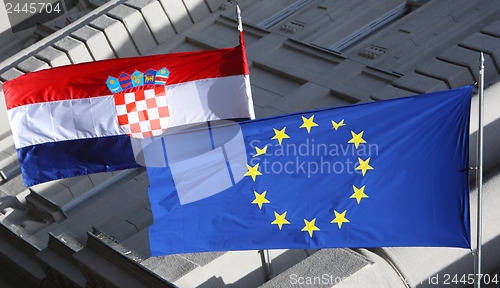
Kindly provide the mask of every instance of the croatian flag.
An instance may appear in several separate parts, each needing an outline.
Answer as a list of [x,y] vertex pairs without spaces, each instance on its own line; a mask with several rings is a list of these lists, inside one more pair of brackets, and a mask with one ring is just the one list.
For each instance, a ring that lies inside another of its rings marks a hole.
[[254,115],[250,87],[249,74],[244,45],[241,31],[239,47],[204,51],[107,60],[60,67],[26,74],[3,84],[9,119],[26,187],[47,181],[92,173],[112,171],[137,167],[130,137],[140,139],[159,135],[172,127],[222,119],[253,119]]

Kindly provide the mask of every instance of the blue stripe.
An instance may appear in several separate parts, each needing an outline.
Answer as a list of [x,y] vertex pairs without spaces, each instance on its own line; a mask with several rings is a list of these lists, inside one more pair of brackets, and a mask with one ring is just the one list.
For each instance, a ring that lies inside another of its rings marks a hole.
[[25,147],[17,150],[24,180],[27,187],[44,182],[64,178],[101,172],[106,172],[139,167],[135,160],[129,136],[125,135],[114,136],[46,143]]

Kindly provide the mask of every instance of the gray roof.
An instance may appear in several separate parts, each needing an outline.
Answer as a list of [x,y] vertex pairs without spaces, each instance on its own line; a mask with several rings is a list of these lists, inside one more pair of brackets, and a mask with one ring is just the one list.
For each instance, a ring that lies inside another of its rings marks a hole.
[[[4,103],[0,101],[0,170],[2,175],[0,189],[0,287],[13,287],[218,287],[229,284],[238,287],[287,287],[309,281],[316,283],[310,287],[431,287],[429,280],[438,275],[441,281],[447,276],[473,274],[471,251],[453,248],[401,248],[294,250],[209,252],[149,257],[148,228],[153,221],[147,193],[148,179],[144,168],[108,173],[94,174],[40,184],[27,189],[23,182]],[[419,1],[385,0],[240,0],[255,108],[257,118],[313,109],[380,100],[470,85],[478,81],[479,51],[484,51],[486,59],[485,157],[483,273],[491,275],[500,272],[500,230],[496,220],[499,216],[500,158],[500,82],[500,6],[496,0],[423,0]],[[12,79],[28,72],[74,63],[121,57],[232,47],[238,44],[234,1],[216,0],[93,0],[80,2],[69,13],[71,21],[53,21],[26,32],[13,33],[5,20],[0,21],[1,44],[0,82]],[[477,123],[477,97],[474,97],[471,121],[471,155],[475,155]],[[473,188],[471,212],[475,216],[475,192]],[[475,217],[471,217],[474,240]]]

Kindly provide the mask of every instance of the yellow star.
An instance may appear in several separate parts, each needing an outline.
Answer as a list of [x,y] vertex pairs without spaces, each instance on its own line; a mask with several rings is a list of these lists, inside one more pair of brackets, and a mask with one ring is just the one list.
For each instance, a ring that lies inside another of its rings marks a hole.
[[280,146],[281,144],[283,139],[286,138],[290,138],[285,132],[286,127],[283,128],[283,129],[279,131],[279,130],[273,128],[274,132],[275,132],[275,136],[270,139],[278,139]]
[[354,169],[357,170],[362,170],[363,177],[364,176],[365,176],[366,171],[369,170],[373,170],[374,168],[369,165],[370,157],[366,160],[364,161],[360,158],[358,156],[358,160],[360,164],[359,166]]
[[258,194],[258,193],[254,191],[255,197],[256,197],[255,200],[252,201],[251,204],[258,204],[260,210],[262,207],[263,203],[270,203],[265,197],[267,191],[265,191],[261,194]]
[[251,176],[253,180],[254,182],[256,177],[256,176],[261,175],[263,174],[257,170],[259,165],[258,163],[253,167],[252,167],[247,164],[248,172],[245,173],[244,176]]
[[341,214],[334,210],[335,215],[335,219],[332,220],[331,223],[338,223],[339,229],[341,229],[342,223],[346,222],[346,223],[350,222],[349,220],[345,218],[346,210]]
[[315,218],[311,221],[310,222],[305,219],[304,220],[306,226],[300,231],[308,231],[310,236],[311,237],[312,237],[313,231],[317,231],[321,230],[319,228],[315,226],[315,222],[316,218]]
[[358,134],[357,134],[352,131],[351,132],[353,138],[347,142],[350,143],[355,143],[355,145],[356,149],[357,149],[360,143],[366,143],[366,142],[362,137],[364,131],[362,131]]
[[277,224],[279,226],[279,230],[281,230],[283,224],[291,224],[285,219],[287,211],[286,213],[286,211],[281,215],[280,215],[276,212],[274,212],[276,219],[270,224]]
[[311,127],[314,127],[319,125],[314,122],[313,123],[314,115],[313,115],[308,119],[303,116],[302,115],[303,124],[298,128],[307,128],[308,133],[310,133]]
[[356,198],[358,204],[359,204],[361,199],[364,198],[369,198],[364,192],[364,190],[365,186],[364,186],[359,189],[353,185],[353,188],[355,192],[354,194],[349,197],[352,198]]
[[334,128],[336,131],[339,127],[344,126],[345,126],[344,121],[344,119],[342,119],[338,124],[334,121],[333,120],[331,121],[333,126],[332,130]]
[[266,146],[262,149],[261,149],[257,147],[255,147],[256,151],[256,153],[253,157],[259,156],[265,154],[267,151],[267,146]]

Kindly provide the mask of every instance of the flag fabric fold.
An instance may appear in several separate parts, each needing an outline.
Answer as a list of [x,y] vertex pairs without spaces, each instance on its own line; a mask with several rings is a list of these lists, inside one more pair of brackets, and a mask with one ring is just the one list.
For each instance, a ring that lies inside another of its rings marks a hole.
[[235,123],[216,124],[168,133],[159,137],[152,137],[144,149],[145,156],[151,163],[160,159],[163,165],[146,165],[150,182],[149,195],[154,221],[149,231],[151,255],[156,256],[177,253],[212,251],[295,248],[306,249],[345,247],[430,246],[470,248],[468,145],[469,116],[472,86],[450,90],[390,100],[319,110]]
[[129,136],[140,139],[160,134],[173,127],[194,123],[222,119],[254,119],[249,77],[244,45],[231,48],[203,51],[106,60],[59,67],[26,74],[3,84],[8,115],[26,187],[46,181],[98,172],[104,172],[137,167]]

